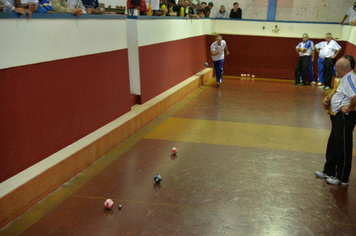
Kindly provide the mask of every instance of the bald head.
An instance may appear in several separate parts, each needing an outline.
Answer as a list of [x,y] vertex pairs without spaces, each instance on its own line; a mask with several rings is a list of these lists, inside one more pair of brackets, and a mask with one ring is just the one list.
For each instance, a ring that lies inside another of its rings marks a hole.
[[337,72],[338,77],[342,78],[343,77],[349,72],[352,70],[351,67],[350,61],[348,59],[344,58],[340,58],[336,63],[335,65],[336,69],[336,74]]

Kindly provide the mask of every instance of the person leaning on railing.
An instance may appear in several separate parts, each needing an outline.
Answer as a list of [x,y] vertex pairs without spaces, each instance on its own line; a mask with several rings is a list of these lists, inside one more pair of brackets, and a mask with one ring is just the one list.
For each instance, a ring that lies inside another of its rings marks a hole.
[[89,14],[103,14],[104,12],[105,11],[101,8],[99,3],[98,0],[82,0],[83,3],[86,9],[86,13]]
[[134,9],[138,9],[140,11],[140,15],[146,15],[148,10],[147,8],[146,1],[144,0],[127,0],[127,8],[132,16],[133,10]]
[[[12,12],[19,13],[21,16],[22,17],[24,16],[26,12],[25,11],[23,8],[19,8],[14,6],[6,0],[0,0],[0,12],[6,11],[8,12]],[[30,15],[29,16],[30,18]]]
[[83,11],[79,8],[70,8],[65,0],[50,0],[53,6],[53,9],[55,13],[62,13],[73,14],[77,16],[79,16],[83,14]]

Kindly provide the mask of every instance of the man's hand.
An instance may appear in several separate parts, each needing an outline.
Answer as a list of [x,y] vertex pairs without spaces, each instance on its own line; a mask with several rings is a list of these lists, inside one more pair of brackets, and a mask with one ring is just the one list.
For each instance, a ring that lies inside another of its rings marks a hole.
[[228,50],[226,53],[227,56],[230,54]]
[[15,8],[13,12],[19,13],[21,16],[19,17],[23,17],[25,14],[25,10],[22,8]]
[[74,15],[79,16],[83,14],[83,13],[82,9],[78,8],[75,8],[74,11]]
[[326,96],[323,100],[323,108],[326,110],[328,110],[330,106],[330,100],[329,96]]
[[88,8],[90,7],[86,8],[87,15],[88,14],[92,14],[94,9],[92,8]]
[[27,9],[23,11],[26,11],[24,12],[28,14],[28,18],[31,19],[32,17],[32,11],[31,11],[28,9]]
[[352,110],[348,108],[350,107],[346,105],[344,107],[343,105],[340,109],[340,111],[343,111],[341,112],[348,115],[348,113]]

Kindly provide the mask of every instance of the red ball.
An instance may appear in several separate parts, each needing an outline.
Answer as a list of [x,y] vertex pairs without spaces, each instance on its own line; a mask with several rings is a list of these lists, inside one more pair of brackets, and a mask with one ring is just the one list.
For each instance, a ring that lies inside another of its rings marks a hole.
[[114,205],[114,201],[110,199],[107,199],[104,203],[105,208],[108,209],[112,209]]

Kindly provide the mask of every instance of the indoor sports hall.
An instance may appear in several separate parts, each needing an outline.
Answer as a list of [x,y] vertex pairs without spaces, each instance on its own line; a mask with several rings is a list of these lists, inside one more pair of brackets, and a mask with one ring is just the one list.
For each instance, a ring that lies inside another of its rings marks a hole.
[[[302,7],[292,1],[267,1],[240,1],[240,6],[255,13],[246,13],[246,18],[241,20],[205,18],[195,19],[104,14],[100,16],[38,15],[33,14],[32,19],[20,18],[13,13],[0,13],[0,143],[0,236],[61,235],[203,235],[356,235],[356,165],[354,160],[348,186],[330,185],[324,179],[315,177],[314,171],[323,171],[326,149],[331,127],[330,117],[322,105],[322,100],[330,91],[308,83],[304,86],[292,85],[298,58],[295,48],[306,32],[315,44],[324,40],[325,34],[330,32],[342,49],[335,61],[345,54],[356,56],[356,27],[338,23],[353,2],[342,1],[342,9],[322,8],[329,13],[310,16],[318,7],[307,11],[309,18],[304,22],[297,13]],[[215,75],[209,47],[216,39],[217,34],[221,35],[228,45],[230,55],[225,56],[223,80],[219,89],[215,85]],[[111,210],[103,207],[108,198],[115,202]],[[317,60],[313,60],[314,77],[318,77]],[[161,181],[154,182],[155,175],[160,175]]]

